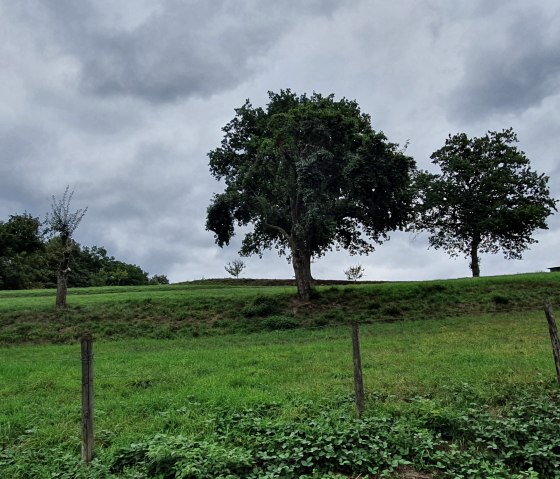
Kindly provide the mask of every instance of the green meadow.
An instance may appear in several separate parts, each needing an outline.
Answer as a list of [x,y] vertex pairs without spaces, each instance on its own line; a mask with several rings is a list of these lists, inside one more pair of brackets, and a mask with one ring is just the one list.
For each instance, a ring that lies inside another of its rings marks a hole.
[[[68,311],[55,312],[53,291],[0,292],[0,477],[256,478],[369,477],[560,478],[560,405],[547,325],[542,309],[544,299],[560,304],[560,274],[527,275],[443,281],[320,286],[311,305],[296,305],[292,287],[213,282],[138,288],[96,288],[70,291]],[[89,330],[95,337],[95,460],[90,466],[80,463],[81,392],[79,336]],[[367,401],[365,414],[359,419],[354,411],[352,355],[350,322],[361,322],[362,361]]]

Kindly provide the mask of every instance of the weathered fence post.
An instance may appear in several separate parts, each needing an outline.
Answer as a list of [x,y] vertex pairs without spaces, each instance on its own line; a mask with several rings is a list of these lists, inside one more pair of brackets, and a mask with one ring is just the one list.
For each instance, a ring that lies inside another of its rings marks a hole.
[[93,380],[93,339],[91,334],[85,334],[81,340],[82,379],[82,460],[89,464],[93,457],[94,441],[93,418],[94,411],[93,402],[94,397]]
[[560,342],[558,336],[556,321],[554,316],[550,302],[546,301],[544,305],[544,309],[548,324],[549,331],[552,345],[552,348],[558,382],[560,383]]
[[365,400],[362,371],[359,332],[359,324],[355,321],[352,325],[352,340],[353,352],[354,374],[355,395],[356,407],[360,417],[365,408]]

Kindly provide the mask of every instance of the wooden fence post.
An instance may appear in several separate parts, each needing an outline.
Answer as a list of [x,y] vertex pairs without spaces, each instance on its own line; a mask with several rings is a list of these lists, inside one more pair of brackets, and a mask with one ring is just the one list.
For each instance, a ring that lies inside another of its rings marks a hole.
[[88,463],[93,459],[94,442],[93,417],[94,412],[93,401],[94,397],[93,380],[93,339],[91,334],[85,334],[81,340],[82,379],[82,447],[81,452],[82,460]]
[[558,382],[560,383],[560,342],[558,336],[558,332],[555,318],[552,309],[550,302],[546,301],[544,305],[544,309],[548,324],[549,331],[552,345],[552,348]]
[[362,371],[359,332],[359,324],[355,321],[352,325],[352,340],[353,352],[354,374],[355,396],[356,405],[358,416],[361,416],[365,408],[365,400]]

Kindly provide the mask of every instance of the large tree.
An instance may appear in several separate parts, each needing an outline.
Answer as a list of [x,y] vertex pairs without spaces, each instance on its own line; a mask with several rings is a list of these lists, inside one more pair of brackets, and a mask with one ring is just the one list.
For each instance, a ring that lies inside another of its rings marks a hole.
[[546,219],[556,208],[556,200],[550,197],[548,186],[548,177],[531,170],[528,157],[514,145],[518,139],[511,128],[498,132],[489,132],[481,138],[470,138],[463,133],[448,137],[444,146],[431,155],[434,164],[440,168],[441,173],[435,174],[422,171],[417,175],[416,182],[418,197],[416,208],[415,229],[426,230],[430,233],[429,243],[435,248],[442,248],[452,256],[463,254],[470,259],[470,267],[474,278],[480,275],[479,253],[496,253],[501,249],[507,259],[519,259],[528,245],[537,242],[532,236],[535,229],[547,229]]
[[308,300],[312,285],[311,258],[320,256],[333,247],[343,247],[353,253],[367,253],[375,249],[370,241],[380,243],[387,238],[387,233],[405,225],[411,205],[410,177],[415,162],[385,138],[384,133],[373,131],[369,115],[361,113],[357,102],[344,99],[335,102],[333,94],[325,97],[318,94],[298,96],[289,90],[283,90],[278,93],[269,92],[269,102],[266,109],[253,107],[249,101],[236,110],[236,116],[223,128],[224,136],[220,147],[209,153],[211,174],[217,179],[225,181],[225,191],[214,196],[207,212],[207,229],[214,232],[217,244],[222,247],[230,242],[236,226],[253,225],[253,230],[245,235],[240,253],[245,256],[262,253],[264,249],[276,248],[280,254],[288,254],[293,266],[300,300]]

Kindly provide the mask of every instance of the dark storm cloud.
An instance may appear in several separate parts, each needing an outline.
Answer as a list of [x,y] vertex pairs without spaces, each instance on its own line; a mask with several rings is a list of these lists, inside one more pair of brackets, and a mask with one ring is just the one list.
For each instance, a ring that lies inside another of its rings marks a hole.
[[50,33],[57,39],[62,50],[76,57],[81,64],[81,86],[84,91],[102,96],[114,96],[127,95],[155,102],[167,102],[190,96],[205,97],[235,87],[258,70],[258,59],[282,36],[299,17],[288,12],[330,14],[338,2],[310,2],[300,7],[293,1],[280,5],[276,2],[238,1],[233,2],[225,0],[188,2],[172,0],[162,2],[159,9],[148,16],[145,21],[131,29],[112,23],[107,25],[97,2],[58,0],[37,3],[25,2],[28,7],[24,13],[29,18],[29,6],[34,5],[41,14],[30,14],[34,21],[41,23],[47,18],[50,25],[57,25]]
[[[494,114],[520,113],[533,106],[539,106],[544,99],[560,92],[560,31],[557,27],[560,20],[560,12],[550,15],[536,10],[540,4],[535,4],[529,9],[513,9],[510,20],[506,15],[505,28],[490,20],[479,38],[472,38],[467,50],[463,79],[451,96],[451,117],[462,120],[470,120]],[[505,12],[493,12],[499,16]]]

